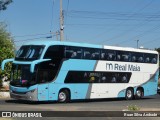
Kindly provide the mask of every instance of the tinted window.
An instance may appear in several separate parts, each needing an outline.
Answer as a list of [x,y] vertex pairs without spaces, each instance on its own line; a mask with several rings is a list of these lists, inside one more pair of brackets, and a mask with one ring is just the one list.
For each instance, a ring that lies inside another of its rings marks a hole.
[[96,71],[91,72],[87,71],[69,71],[65,80],[65,83],[128,83],[130,79],[131,75],[131,73],[129,72],[124,72],[126,73],[120,72],[94,72]]
[[56,60],[43,62],[38,64],[38,69],[37,70],[38,74],[37,75],[37,79],[38,83],[44,83],[52,81],[56,76],[58,72],[60,65],[60,64],[59,60],[55,59]]
[[107,60],[112,61],[116,60],[116,51],[112,50],[107,50]]
[[82,57],[82,49],[79,47],[66,46],[65,49],[65,57],[68,58],[77,59],[81,59]]
[[101,50],[101,55],[100,56],[101,60],[107,60],[107,50]]
[[62,59],[64,57],[64,53],[63,50],[64,52],[63,47],[64,46],[60,46],[56,45],[54,46],[50,46],[47,50],[44,56],[45,59]]
[[89,48],[83,48],[83,58],[86,59],[95,59],[96,55],[95,53],[95,49]]
[[115,60],[120,61],[126,61],[126,62],[130,61],[130,53],[126,51],[117,51],[117,59]]
[[146,54],[148,53],[144,54],[144,62],[147,63],[157,63],[157,55],[155,54]]
[[143,53],[138,53],[135,52],[131,53],[131,61],[134,62],[139,62],[140,63],[144,62],[144,57]]
[[83,54],[83,58],[86,59],[91,59],[92,52],[91,49],[87,48],[85,48]]
[[34,60],[39,59],[43,51],[44,47],[45,46],[37,45],[28,45],[26,46],[22,46],[17,52],[15,59],[18,60]]

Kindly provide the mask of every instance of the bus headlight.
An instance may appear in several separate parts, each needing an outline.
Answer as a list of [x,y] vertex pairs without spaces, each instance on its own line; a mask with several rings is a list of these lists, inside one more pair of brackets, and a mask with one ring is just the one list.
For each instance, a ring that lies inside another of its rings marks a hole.
[[36,89],[34,89],[30,91],[31,93],[35,92]]

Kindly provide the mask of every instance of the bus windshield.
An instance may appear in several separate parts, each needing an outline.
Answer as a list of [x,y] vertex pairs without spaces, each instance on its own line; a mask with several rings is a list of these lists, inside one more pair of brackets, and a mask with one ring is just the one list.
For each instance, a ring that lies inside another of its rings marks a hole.
[[23,46],[18,50],[16,55],[15,60],[34,60],[39,59],[43,51],[44,47],[43,45],[27,45]]
[[16,86],[28,86],[36,84],[35,73],[31,73],[30,70],[30,65],[17,65],[13,64],[12,69],[12,75],[11,73],[12,80],[10,84]]

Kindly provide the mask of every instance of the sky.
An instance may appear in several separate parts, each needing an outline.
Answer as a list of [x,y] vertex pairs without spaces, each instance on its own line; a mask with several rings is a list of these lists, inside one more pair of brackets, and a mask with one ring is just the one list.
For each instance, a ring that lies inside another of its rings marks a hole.
[[[138,42],[138,47],[142,46],[145,48],[154,49],[160,47],[160,0],[63,0],[64,27],[64,41],[82,42],[103,45],[107,45],[127,47],[137,47],[137,40]],[[59,0],[13,0],[13,3],[9,4],[6,11],[0,11],[0,21],[7,23],[7,29],[11,34],[15,42],[16,48],[19,48],[23,43],[35,40],[47,40],[45,39],[57,40],[55,34],[59,29]],[[52,34],[52,38],[47,38],[51,36]]]

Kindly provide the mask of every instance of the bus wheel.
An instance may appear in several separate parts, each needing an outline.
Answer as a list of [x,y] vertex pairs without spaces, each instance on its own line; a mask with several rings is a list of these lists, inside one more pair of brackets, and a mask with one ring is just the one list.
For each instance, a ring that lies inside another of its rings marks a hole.
[[61,90],[58,95],[58,102],[64,103],[69,102],[70,99],[68,90]]
[[143,96],[143,90],[142,89],[138,89],[136,90],[136,94],[135,98],[137,99],[141,99]]
[[132,100],[134,96],[134,94],[133,89],[129,88],[126,90],[126,95],[125,96],[126,100]]

